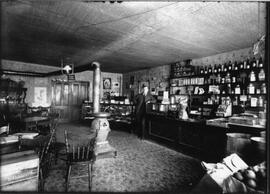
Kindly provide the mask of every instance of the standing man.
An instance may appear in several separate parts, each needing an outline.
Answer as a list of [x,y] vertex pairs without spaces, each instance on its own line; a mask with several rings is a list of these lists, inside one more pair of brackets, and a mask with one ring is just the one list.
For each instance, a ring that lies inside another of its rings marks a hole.
[[156,101],[152,95],[151,95],[147,86],[143,85],[142,87],[143,91],[135,97],[135,105],[136,105],[135,109],[136,119],[135,117],[136,127],[136,132],[139,138],[142,139],[144,138],[145,128],[146,107],[147,104],[151,102],[155,102]]

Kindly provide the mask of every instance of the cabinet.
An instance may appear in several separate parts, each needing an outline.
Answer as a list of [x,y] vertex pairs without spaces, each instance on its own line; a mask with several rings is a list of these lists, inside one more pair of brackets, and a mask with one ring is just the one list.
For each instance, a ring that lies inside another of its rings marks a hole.
[[[100,106],[101,111],[104,112],[108,112],[112,115],[107,119],[110,121],[128,124],[132,124],[134,120],[134,113],[135,109],[134,105],[130,104],[119,104],[105,103],[101,103]],[[93,104],[90,102],[84,102],[82,105],[81,115],[81,119],[94,119],[94,117],[92,117],[93,109]]]
[[27,90],[24,86],[24,82],[17,82],[10,79],[0,79],[0,111],[4,114],[6,115],[6,119],[9,121],[20,119],[25,112],[26,114],[26,110],[27,106],[25,100]]
[[266,104],[266,95],[267,93],[265,83],[265,71],[262,59],[253,59],[244,61],[231,63],[230,61],[224,64],[218,66],[216,65],[211,65],[207,67],[201,67],[201,72],[199,68],[192,74],[188,75],[180,74],[180,76],[174,72],[172,72],[172,76],[170,80],[170,94],[178,96],[189,96],[189,104],[191,109],[200,109],[200,115],[205,116],[212,116],[215,108],[224,101],[225,98],[229,97],[233,106],[233,113],[241,112],[245,110],[256,111],[264,111]]

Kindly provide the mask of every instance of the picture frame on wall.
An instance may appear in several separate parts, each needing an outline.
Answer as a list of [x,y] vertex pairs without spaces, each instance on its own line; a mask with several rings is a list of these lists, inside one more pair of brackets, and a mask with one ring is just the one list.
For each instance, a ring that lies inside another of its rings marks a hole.
[[140,94],[143,90],[142,89],[143,85],[147,86],[149,89],[149,84],[150,86],[149,81],[140,81],[138,85],[139,89],[138,87],[138,90]]
[[103,89],[111,89],[111,78],[103,78]]

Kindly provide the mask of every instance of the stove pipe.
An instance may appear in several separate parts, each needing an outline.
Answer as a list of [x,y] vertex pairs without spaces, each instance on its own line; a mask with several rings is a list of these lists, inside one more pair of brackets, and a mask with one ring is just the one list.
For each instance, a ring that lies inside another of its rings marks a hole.
[[100,88],[101,78],[100,63],[96,62],[93,62],[92,65],[93,66],[94,66],[93,84],[93,113],[97,113],[100,112]]

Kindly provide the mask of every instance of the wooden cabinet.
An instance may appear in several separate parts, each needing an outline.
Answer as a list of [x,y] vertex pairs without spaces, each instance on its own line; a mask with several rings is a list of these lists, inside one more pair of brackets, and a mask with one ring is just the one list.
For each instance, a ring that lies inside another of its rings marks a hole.
[[63,121],[70,121],[79,120],[80,118],[80,114],[81,106],[84,100],[88,100],[89,98],[89,82],[82,82],[76,81],[72,82],[68,82],[52,81],[52,108],[57,112],[60,114],[60,120]]
[[[134,114],[135,108],[133,104],[120,104],[104,103],[100,103],[100,108],[102,112],[108,112],[112,115],[108,119],[110,122],[110,126],[112,129],[119,128],[127,128],[124,130],[130,129],[130,131],[132,131],[134,120]],[[81,115],[81,119],[86,120],[95,118],[92,116],[93,110],[93,104],[89,102],[86,102],[82,104]]]
[[163,117],[164,116],[158,116],[154,117],[147,117],[147,120],[146,129],[148,125],[148,129],[146,132],[145,137],[148,138],[155,140],[171,147],[174,147],[177,139],[177,126],[175,122],[171,122]]
[[147,114],[147,127],[146,138],[150,139],[174,149],[181,152],[208,162],[219,162],[223,157],[225,152],[226,144],[226,129],[222,128],[218,128],[212,127],[207,126],[203,120],[196,120],[192,119],[186,120],[175,119],[169,118],[165,116],[152,114]]
[[39,163],[39,159],[37,155],[36,155],[34,151],[24,151],[20,152],[16,152],[11,154],[5,154],[0,156],[1,158],[1,162],[0,171],[1,175],[0,188],[1,191],[12,191],[37,192],[38,190],[38,185]]
[[7,120],[10,121],[18,119],[20,119],[25,112],[26,114],[26,110],[27,106],[25,103],[26,92],[27,90],[24,86],[24,82],[18,82],[8,79],[0,79],[0,109],[1,113],[5,114]]
[[201,144],[202,146],[201,135],[201,130],[202,130],[200,125],[195,124],[191,123],[182,123],[178,128],[178,144],[190,147],[194,149],[201,150],[202,150]]

